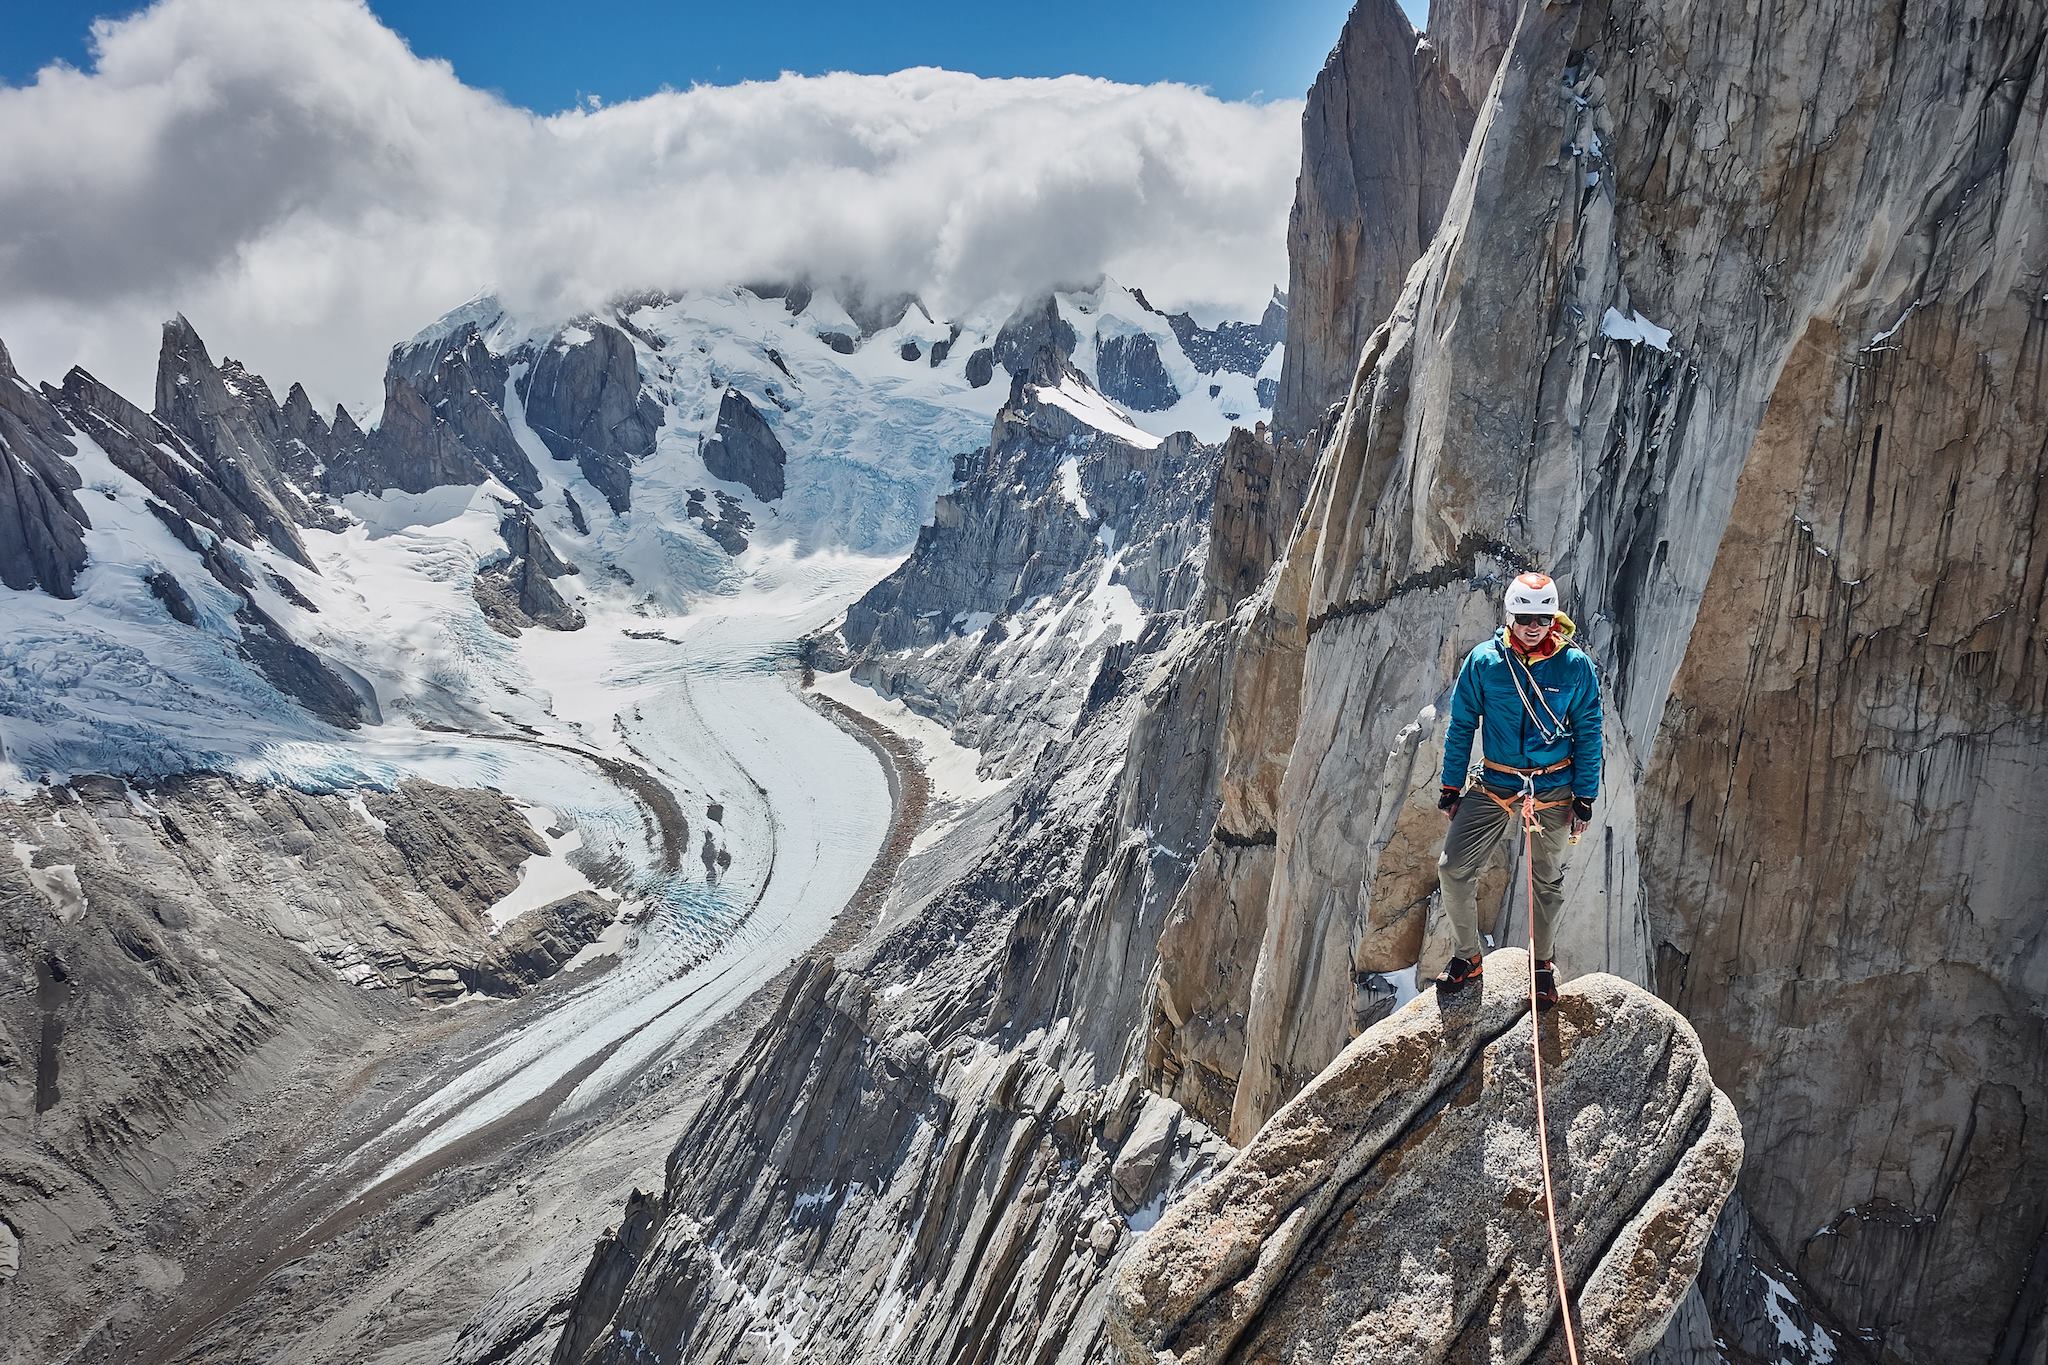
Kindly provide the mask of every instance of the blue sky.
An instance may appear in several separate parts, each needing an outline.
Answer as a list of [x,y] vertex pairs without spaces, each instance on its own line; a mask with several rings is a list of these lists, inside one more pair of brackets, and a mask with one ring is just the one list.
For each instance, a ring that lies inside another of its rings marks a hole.
[[[987,76],[1085,74],[1136,83],[1172,80],[1202,86],[1224,99],[1295,98],[1304,93],[1339,31],[1351,0],[1042,0],[1027,6],[994,6],[983,0],[923,0],[756,3],[613,0],[572,8],[558,0],[372,0],[371,9],[422,55],[448,59],[465,84],[497,91],[512,102],[548,114],[593,95],[610,104],[657,90],[831,70],[878,73],[931,64]],[[96,15],[122,15],[140,7],[95,0],[0,0],[7,41],[0,48],[0,81],[20,85],[51,59],[87,66],[87,26]],[[1428,0],[1401,0],[1418,24]]]

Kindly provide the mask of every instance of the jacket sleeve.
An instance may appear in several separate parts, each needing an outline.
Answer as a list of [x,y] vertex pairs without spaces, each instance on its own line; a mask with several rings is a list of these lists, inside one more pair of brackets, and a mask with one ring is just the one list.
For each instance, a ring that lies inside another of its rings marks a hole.
[[1463,788],[1470,763],[1474,734],[1481,715],[1481,694],[1475,662],[1479,651],[1475,649],[1466,658],[1460,669],[1452,694],[1449,721],[1446,734],[1442,785]]
[[1603,756],[1602,733],[1603,718],[1599,676],[1590,659],[1581,654],[1583,676],[1573,706],[1570,721],[1572,729],[1573,795],[1590,801],[1598,796]]

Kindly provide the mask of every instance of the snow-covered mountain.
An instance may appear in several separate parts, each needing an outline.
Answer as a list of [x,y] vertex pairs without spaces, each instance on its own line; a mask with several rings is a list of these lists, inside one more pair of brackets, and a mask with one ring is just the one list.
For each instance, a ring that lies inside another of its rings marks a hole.
[[[636,300],[560,325],[514,318],[488,297],[454,311],[392,351],[381,420],[364,432],[343,412],[323,420],[297,385],[279,405],[262,379],[229,360],[215,366],[189,324],[167,323],[155,414],[145,413],[78,371],[39,395],[8,372],[11,407],[34,412],[46,435],[5,437],[36,527],[71,526],[77,545],[49,593],[15,594],[0,632],[5,788],[81,771],[151,776],[200,767],[344,786],[391,776],[370,754],[404,726],[562,728],[542,656],[618,635],[620,620],[679,612],[706,598],[785,587],[794,565],[846,560],[830,577],[863,587],[909,546],[963,453],[981,445],[1009,387],[1003,365],[1025,366],[1044,342],[1069,356],[1078,378],[1125,402],[1125,420],[1158,437],[1182,429],[1208,441],[1261,416],[1259,374],[1277,366],[1277,324],[1208,330],[1152,310],[1140,294],[1110,284],[1057,294],[997,321],[936,322],[912,299],[887,326],[859,320],[828,291],[765,288]],[[592,634],[564,648],[510,632],[579,623]],[[378,740],[344,738],[341,729],[381,721]]]
[[[519,318],[488,297],[449,313],[391,351],[381,415],[363,423],[211,354],[183,318],[168,323],[148,410],[80,371],[34,388],[0,355],[0,815],[9,948],[38,963],[42,989],[0,1012],[0,1040],[32,1039],[34,1086],[6,1088],[74,1196],[8,1208],[44,1294],[29,1336],[59,1355],[98,1310],[66,1288],[68,1256],[118,1240],[193,1160],[230,1134],[215,1118],[276,1084],[275,1056],[333,1057],[420,1005],[506,995],[607,952],[620,960],[606,975],[571,977],[539,1026],[492,1034],[445,1076],[424,1078],[311,1179],[358,1192],[442,1154],[514,1113],[568,1122],[676,1056],[697,1029],[811,948],[855,894],[892,829],[891,775],[799,688],[799,659],[913,548],[947,491],[974,502],[997,492],[1039,520],[1082,517],[1037,570],[1039,644],[1017,653],[1011,686],[1040,691],[1039,732],[1079,706],[1105,650],[1127,650],[1156,600],[1157,558],[1192,572],[1210,483],[1182,478],[1233,424],[1258,421],[1279,325],[1198,326],[1109,283],[1047,296],[1000,318],[933,320],[915,300],[843,301],[827,290],[774,285],[632,299],[572,320]],[[943,813],[999,787],[1015,736],[976,728],[956,738],[905,713],[900,728],[926,727],[930,810]],[[94,1145],[109,1125],[177,1133],[178,1156],[117,1176],[124,1148]],[[1188,496],[1139,528],[1136,484],[1105,485],[1141,467],[1169,471]],[[908,695],[927,710],[956,647]]]

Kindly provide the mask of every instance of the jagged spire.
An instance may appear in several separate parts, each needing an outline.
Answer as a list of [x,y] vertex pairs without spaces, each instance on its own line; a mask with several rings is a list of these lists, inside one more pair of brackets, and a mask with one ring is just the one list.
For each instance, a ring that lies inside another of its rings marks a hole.
[[309,433],[327,434],[328,426],[315,409],[302,384],[296,381],[290,386],[281,409],[287,429],[303,437]]
[[163,323],[156,379],[154,410],[157,416],[176,425],[173,415],[181,406],[178,390],[182,381],[188,387],[201,381],[203,376],[218,379],[205,344],[190,321],[180,312]]

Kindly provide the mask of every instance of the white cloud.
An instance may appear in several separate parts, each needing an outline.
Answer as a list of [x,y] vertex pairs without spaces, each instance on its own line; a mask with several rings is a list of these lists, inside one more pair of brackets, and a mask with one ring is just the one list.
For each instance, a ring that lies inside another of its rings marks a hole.
[[216,351],[242,357],[278,385],[300,377],[317,396],[359,404],[376,399],[386,347],[486,287],[523,310],[569,313],[622,290],[706,286],[763,278],[848,276],[879,290],[909,289],[955,314],[1104,271],[1165,301],[1253,315],[1285,273],[1285,220],[1299,157],[1299,103],[1236,105],[1180,85],[1130,86],[1085,77],[996,81],[926,68],[883,77],[831,75],[674,92],[542,118],[460,83],[447,63],[417,58],[357,0],[164,0],[134,18],[96,24],[94,69],[45,68],[30,86],[0,89],[0,332],[26,373],[51,379],[76,360],[139,399],[150,393],[158,321],[183,310]]

